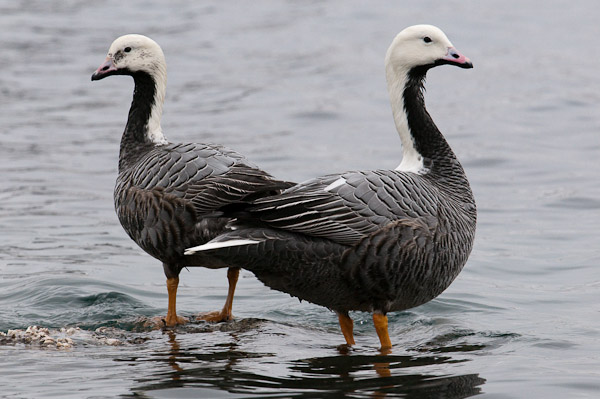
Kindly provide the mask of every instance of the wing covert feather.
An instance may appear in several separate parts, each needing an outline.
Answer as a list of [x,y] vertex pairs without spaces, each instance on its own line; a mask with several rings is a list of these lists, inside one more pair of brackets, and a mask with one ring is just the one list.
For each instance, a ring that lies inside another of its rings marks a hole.
[[[250,210],[250,217],[256,218],[270,226],[281,229],[329,239],[342,244],[355,245],[362,239],[394,221],[430,216],[436,216],[437,208],[435,199],[438,194],[431,185],[425,184],[420,176],[396,171],[376,170],[377,171],[351,172],[340,175],[331,175],[311,180],[297,185],[277,196],[258,199]],[[434,201],[423,201],[424,196]]]

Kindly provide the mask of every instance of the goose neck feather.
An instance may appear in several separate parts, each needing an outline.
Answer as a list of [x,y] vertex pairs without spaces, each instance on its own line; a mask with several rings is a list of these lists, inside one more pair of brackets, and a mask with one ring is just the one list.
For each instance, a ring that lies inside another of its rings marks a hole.
[[424,83],[427,71],[434,65],[407,68],[395,67],[387,61],[386,66],[386,73],[394,120],[402,142],[403,156],[401,163],[396,169],[401,172],[411,172],[421,175],[440,189],[451,194],[456,199],[470,206],[474,203],[473,195],[463,168],[445,138],[439,130],[425,107],[424,94]]
[[414,141],[409,128],[408,119],[404,104],[404,90],[407,78],[405,71],[396,71],[390,62],[386,60],[386,75],[394,122],[401,140],[402,148],[403,152],[402,161],[396,170],[410,172],[421,174],[424,170],[422,161],[419,153],[417,152]]
[[121,142],[120,159],[119,166],[120,170],[136,158],[135,154],[142,152],[145,147],[151,148],[157,145],[169,144],[162,132],[160,124],[166,89],[166,69],[161,72],[157,70],[152,74],[142,71],[132,73],[135,85],[132,103],[129,112],[128,119]]
[[446,140],[439,130],[425,107],[424,94],[424,84],[427,68],[425,67],[418,67],[410,70],[405,83],[402,94],[404,109],[407,121],[409,133],[412,140],[414,151],[419,154],[422,158],[438,162],[446,160],[457,159]]
[[424,175],[431,171],[432,161],[444,158],[456,159],[451,149],[426,110],[423,96],[425,75],[429,67],[418,67],[414,68],[396,67],[388,60],[386,64],[386,75],[394,121],[401,140],[403,151],[402,161],[396,170]]

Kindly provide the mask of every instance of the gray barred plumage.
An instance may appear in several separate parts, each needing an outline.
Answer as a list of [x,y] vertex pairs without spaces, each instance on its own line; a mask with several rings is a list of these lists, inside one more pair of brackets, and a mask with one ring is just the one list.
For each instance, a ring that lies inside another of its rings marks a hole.
[[[313,179],[290,188],[280,195],[258,199],[241,210],[236,208],[235,230],[220,235],[206,245],[189,249],[187,253],[219,263],[243,267],[251,271],[268,286],[304,300],[330,308],[338,313],[347,344],[353,345],[352,324],[347,312],[354,310],[373,312],[375,324],[383,350],[391,347],[387,329],[387,312],[407,309],[428,302],[443,292],[460,273],[473,247],[476,224],[476,209],[472,191],[462,166],[425,108],[423,96],[423,84],[426,72],[436,65],[451,64],[466,68],[473,67],[468,59],[460,55],[438,28],[428,25],[417,25],[404,30],[394,40],[386,57],[386,70],[394,118],[403,146],[403,161],[397,169],[347,172]],[[234,247],[228,242],[239,242]]]
[[185,248],[207,242],[223,232],[229,217],[219,217],[218,209],[228,204],[246,200],[249,196],[273,194],[290,184],[278,181],[246,160],[242,155],[218,145],[198,144],[168,144],[150,147],[142,146],[137,147],[136,162],[122,169],[118,176],[114,194],[116,213],[123,227],[130,237],[149,254],[167,264],[188,265],[188,258],[182,257]]
[[[280,195],[258,199],[249,208],[237,215],[236,230],[222,234],[212,242],[224,242],[235,239],[250,239],[262,242],[255,245],[237,246],[220,249],[217,257],[229,264],[242,264],[270,287],[340,312],[354,310],[387,312],[406,309],[429,301],[441,293],[460,272],[472,248],[476,221],[476,209],[473,201],[462,202],[456,199],[452,192],[431,183],[431,175],[425,177],[394,170],[352,172],[313,179],[290,188]],[[329,190],[324,190],[341,177],[345,183]],[[318,281],[326,283],[327,290],[319,289]],[[463,195],[470,193],[468,182],[463,188]]]

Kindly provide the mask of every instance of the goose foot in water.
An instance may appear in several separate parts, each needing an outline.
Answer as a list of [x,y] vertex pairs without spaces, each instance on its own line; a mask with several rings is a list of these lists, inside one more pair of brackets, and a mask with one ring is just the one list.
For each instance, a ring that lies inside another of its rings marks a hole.
[[224,309],[220,311],[205,312],[199,313],[196,317],[196,321],[204,321],[217,323],[229,321],[233,320],[233,316],[230,312],[229,315],[226,310]]
[[159,316],[150,318],[143,323],[144,327],[149,328],[153,330],[157,330],[166,328],[168,329],[173,328],[179,325],[184,325],[191,321],[187,318],[182,316],[176,316],[175,320],[174,318],[168,319],[167,317]]
[[336,347],[336,348],[339,354],[342,355],[349,355],[353,348],[351,345],[345,344],[341,344]]
[[190,322],[189,318],[181,316],[176,316],[174,319],[170,318],[168,323],[167,317],[163,316],[156,316],[146,319],[143,323],[143,327],[153,330],[170,329],[174,328],[180,325],[184,325]]
[[178,325],[182,325],[186,324],[190,321],[189,318],[181,316],[175,315],[170,317],[170,315],[168,315],[164,318],[160,318],[163,324],[163,326],[170,327],[174,327]]
[[215,311],[211,312],[201,313],[196,316],[196,320],[199,320],[211,322],[224,322],[233,320],[232,308],[234,295],[236,286],[239,276],[240,268],[229,268],[227,274],[229,284],[229,288],[227,298],[224,306],[221,311]]
[[[373,315],[373,322],[381,344],[380,352],[383,356],[391,353],[392,344],[388,332],[388,320],[386,315],[376,311]],[[346,345],[341,345],[338,349],[342,347],[351,348],[355,343],[353,335],[353,321],[347,312],[339,312],[338,316],[340,327],[346,341]]]

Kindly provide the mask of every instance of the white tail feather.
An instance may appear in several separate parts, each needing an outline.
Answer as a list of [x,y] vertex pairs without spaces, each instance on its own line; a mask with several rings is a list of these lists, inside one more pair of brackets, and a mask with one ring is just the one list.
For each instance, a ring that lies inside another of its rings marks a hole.
[[220,242],[210,242],[206,244],[186,249],[183,255],[192,255],[198,252],[215,249],[229,247],[247,245],[257,244],[263,241],[250,240],[248,239],[238,239],[234,240]]

